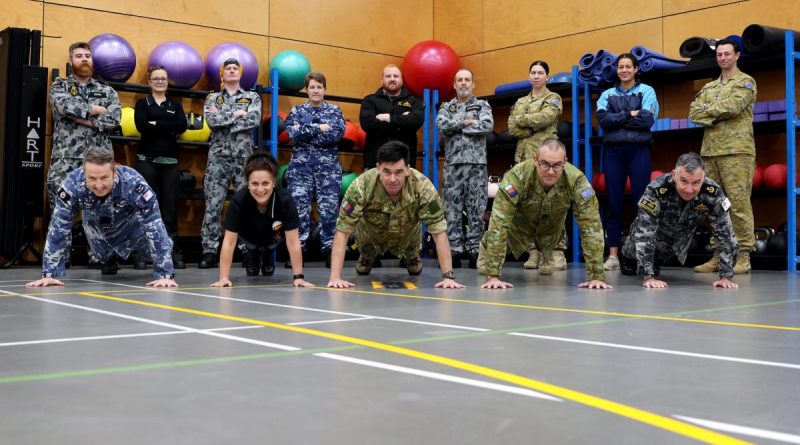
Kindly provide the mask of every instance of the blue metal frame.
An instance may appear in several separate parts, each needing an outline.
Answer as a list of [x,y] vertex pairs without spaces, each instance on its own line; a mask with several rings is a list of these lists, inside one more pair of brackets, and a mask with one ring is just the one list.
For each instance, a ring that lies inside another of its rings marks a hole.
[[432,147],[430,159],[432,163],[432,181],[436,190],[439,190],[439,162],[438,158],[439,144],[439,131],[438,126],[436,123],[436,119],[438,115],[438,107],[435,105],[439,103],[439,91],[434,88],[432,98],[430,114],[432,118],[433,134]]
[[[423,127],[423,149],[424,153],[423,169],[423,173],[426,177],[430,177],[429,165],[430,149],[429,143],[431,131],[431,121],[429,112],[431,105],[431,90],[426,88],[423,93],[423,99],[425,111],[425,117]],[[433,130],[434,137],[438,136],[435,127]],[[411,148],[416,150],[416,146]]]
[[[572,122],[572,146],[571,163],[580,169],[580,144],[585,141],[579,137],[580,122],[579,101],[579,94],[578,90],[580,83],[577,66],[572,66],[571,98]],[[572,220],[572,235],[571,239],[572,257],[571,263],[579,263],[580,253],[579,230],[574,214]],[[587,179],[591,182],[591,169],[586,169]]]
[[786,149],[787,185],[787,271],[797,272],[799,263],[800,259],[797,255],[797,205],[796,200],[800,193],[800,189],[796,183],[797,162],[796,143],[796,132],[800,122],[797,116],[795,64],[800,58],[800,52],[796,52],[794,46],[794,31],[785,31],[785,68],[786,120]]
[[[278,158],[278,111],[279,85],[278,81],[279,77],[277,68],[270,71],[270,78],[271,86],[260,88],[261,94],[270,94],[270,133],[269,137],[270,147],[270,151],[273,157],[277,160]],[[262,148],[260,144],[258,148]]]

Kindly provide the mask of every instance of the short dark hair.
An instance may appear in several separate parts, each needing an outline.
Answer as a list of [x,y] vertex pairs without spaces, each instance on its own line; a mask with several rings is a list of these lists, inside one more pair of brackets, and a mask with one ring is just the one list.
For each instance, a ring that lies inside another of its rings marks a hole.
[[91,48],[88,42],[77,42],[72,44],[71,44],[69,48],[69,56],[72,57],[73,53],[74,50],[79,48],[89,50],[91,54]]
[[147,72],[147,77],[149,80],[151,76],[154,71],[161,70],[165,71],[167,74],[167,76],[169,76],[169,72],[168,71],[164,66],[158,65],[153,65],[148,67]]
[[540,66],[544,69],[546,74],[549,74],[549,65],[544,61],[540,60],[536,60],[530,64],[528,72],[535,66]]
[[630,53],[622,53],[615,59],[614,66],[616,68],[618,67],[619,63],[622,59],[630,59],[635,69],[639,67],[639,61]]
[[680,156],[677,161],[675,167],[677,169],[683,167],[685,171],[690,173],[693,172],[699,168],[700,170],[704,171],[704,161],[701,156],[694,152],[689,152]]
[[102,147],[94,146],[88,148],[84,153],[83,164],[91,163],[97,165],[111,164],[114,170],[114,151]]
[[272,175],[273,179],[277,180],[278,168],[276,160],[269,153],[262,151],[256,151],[247,158],[245,165],[245,177],[248,182],[251,174],[256,171],[267,171]]
[[410,149],[405,143],[395,140],[387,142],[380,147],[377,152],[377,163],[394,163],[401,160],[405,161],[407,166],[409,163],[409,155]]
[[735,53],[740,53],[741,49],[740,48],[739,42],[733,39],[725,38],[718,41],[717,41],[715,49],[722,45],[730,44],[733,48]]
[[326,79],[324,74],[320,72],[313,72],[313,71],[308,73],[305,77],[304,82],[304,87],[308,87],[311,80],[314,80],[322,84],[324,88],[327,88],[326,83]]
[[547,138],[540,144],[537,153],[542,150],[540,149],[546,147],[551,151],[562,151],[566,154],[567,152],[566,147],[563,142],[556,138]]

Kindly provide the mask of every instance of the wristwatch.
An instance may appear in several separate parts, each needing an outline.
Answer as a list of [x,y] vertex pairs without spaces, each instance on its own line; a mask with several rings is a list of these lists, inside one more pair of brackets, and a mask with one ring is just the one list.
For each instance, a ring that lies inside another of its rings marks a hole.
[[454,280],[455,278],[455,274],[451,269],[451,271],[443,273],[442,274],[442,278],[445,279],[449,279]]
[[301,274],[294,274],[293,276],[293,280],[299,279],[303,279],[305,278],[304,274],[300,273]]

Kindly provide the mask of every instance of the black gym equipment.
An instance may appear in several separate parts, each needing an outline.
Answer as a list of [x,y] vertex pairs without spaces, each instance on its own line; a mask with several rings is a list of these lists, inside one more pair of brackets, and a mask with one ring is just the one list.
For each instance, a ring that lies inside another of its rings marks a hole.
[[[766,55],[778,53],[782,53],[785,47],[785,35],[786,29],[770,27],[756,24],[750,24],[742,33],[743,50],[751,54]],[[795,31],[795,48],[800,47],[800,32]]]
[[697,37],[690,37],[681,43],[679,50],[681,57],[693,59],[691,60],[710,58],[715,58],[716,39]]

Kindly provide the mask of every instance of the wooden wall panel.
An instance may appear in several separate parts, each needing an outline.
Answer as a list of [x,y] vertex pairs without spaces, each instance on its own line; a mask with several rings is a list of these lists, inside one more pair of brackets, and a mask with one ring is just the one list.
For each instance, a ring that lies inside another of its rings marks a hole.
[[35,29],[41,30],[42,26],[42,12],[43,8],[42,4],[29,1],[30,0],[4,0],[2,8],[0,8],[0,29],[4,29],[8,27]]
[[80,9],[72,11],[75,15],[82,14],[81,9],[115,13],[122,15],[127,15],[199,25],[211,28],[215,28],[267,35],[269,22],[269,0],[238,0],[234,3],[222,1],[194,0],[147,0],[125,1],[91,0],[59,0],[55,2],[45,0],[45,3],[54,3]]
[[434,9],[433,38],[446,43],[452,47],[458,55],[463,55],[477,53],[484,50],[483,38],[484,8],[493,6],[484,4],[484,0],[434,0]]
[[664,16],[677,14],[709,8],[712,8],[734,3],[738,3],[742,0],[729,0],[725,1],[717,0],[662,0],[663,6],[663,12]]
[[398,56],[402,56],[412,46],[419,41],[431,39],[433,34],[433,3],[429,0],[407,0],[400,3],[368,0],[350,0],[346,2],[324,1],[270,0],[270,32],[271,36]]
[[627,23],[661,17],[660,2],[649,0],[632,0],[624,2],[608,2],[604,0],[544,0],[533,2],[514,0],[501,0],[484,3],[488,6],[484,11],[484,49],[489,50],[573,35],[597,29],[602,29]]

